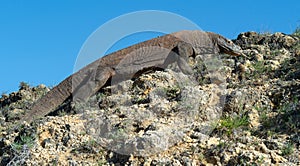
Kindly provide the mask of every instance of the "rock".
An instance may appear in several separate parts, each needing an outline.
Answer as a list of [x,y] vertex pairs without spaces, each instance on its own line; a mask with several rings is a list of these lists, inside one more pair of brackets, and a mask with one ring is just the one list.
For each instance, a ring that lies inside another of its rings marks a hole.
[[251,109],[250,110],[248,114],[250,125],[251,128],[258,129],[259,125],[260,127],[259,117],[260,117],[257,110],[253,108]]
[[37,88],[43,89],[47,88],[46,85],[42,84],[41,84],[37,86],[39,87]]
[[264,59],[263,55],[258,53],[254,55],[254,59],[257,61],[263,61]]
[[288,48],[291,47],[296,44],[297,41],[292,37],[290,36],[284,36],[283,41],[283,46]]
[[206,146],[209,147],[210,146],[219,144],[220,140],[221,139],[214,137],[209,138],[206,142]]
[[281,67],[281,63],[277,60],[266,60],[266,64],[270,66],[272,70],[276,70],[280,68]]
[[300,55],[300,49],[298,49],[295,51],[295,54],[298,58]]
[[257,149],[264,153],[269,153],[270,151],[266,146],[264,143],[260,143],[262,144],[259,144],[259,149]]
[[[299,39],[282,33],[266,34],[262,34],[260,35],[255,32],[247,32],[245,33],[241,33],[234,42],[241,46],[244,49],[251,47],[253,48],[253,45],[259,46],[257,47],[263,47],[267,46],[269,48],[273,50],[284,48],[291,48],[297,44],[298,41],[299,43]],[[261,51],[263,50],[259,50],[257,51]]]
[[272,163],[277,164],[287,162],[287,160],[283,157],[276,154],[275,152],[271,151],[270,153],[273,161],[275,161]]

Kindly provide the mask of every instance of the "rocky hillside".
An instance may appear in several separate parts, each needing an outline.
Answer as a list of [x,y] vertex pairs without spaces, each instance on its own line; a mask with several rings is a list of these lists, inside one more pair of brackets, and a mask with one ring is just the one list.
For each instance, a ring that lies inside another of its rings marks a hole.
[[21,82],[19,91],[9,94],[3,94],[0,100],[0,165],[196,165],[300,165],[300,131],[300,33],[288,35],[282,33],[268,34],[259,34],[255,32],[246,32],[241,34],[233,41],[242,48],[244,53],[249,58],[224,55],[217,57],[205,58],[200,55],[190,59],[190,63],[196,73],[192,76],[187,76],[178,71],[177,67],[171,65],[169,69],[144,73],[135,79],[125,81],[105,87],[85,103],[67,101],[47,117],[37,120],[30,124],[25,123],[17,124],[24,112],[28,110],[33,102],[49,91],[47,87],[43,85],[31,87]]

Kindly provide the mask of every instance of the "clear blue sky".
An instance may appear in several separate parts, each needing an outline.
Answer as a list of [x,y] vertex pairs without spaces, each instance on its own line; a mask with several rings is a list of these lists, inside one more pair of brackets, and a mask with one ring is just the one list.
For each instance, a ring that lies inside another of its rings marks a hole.
[[[1,62],[0,69],[1,73],[0,80],[0,93],[16,91],[20,81],[28,82],[31,85],[45,84],[49,86],[52,86],[57,84],[73,72],[73,67],[81,47],[90,34],[107,21],[126,13],[142,10],[160,10],[172,12],[183,16],[198,24],[203,30],[217,32],[229,38],[236,38],[239,33],[247,31],[268,32],[280,32],[289,33],[293,32],[296,27],[300,25],[300,1],[296,0],[284,1],[265,1],[261,0],[227,1],[172,1],[168,0],[162,1],[155,0],[149,1],[116,1],[112,0],[108,1],[103,1],[51,0],[46,1],[36,0],[0,0],[0,50]],[[130,40],[124,46],[131,45]],[[142,42],[143,37],[139,38]]]

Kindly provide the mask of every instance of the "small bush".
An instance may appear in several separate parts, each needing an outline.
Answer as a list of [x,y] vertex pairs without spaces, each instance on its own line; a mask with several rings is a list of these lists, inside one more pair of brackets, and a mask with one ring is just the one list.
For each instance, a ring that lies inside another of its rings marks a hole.
[[266,65],[264,61],[259,61],[252,64],[253,71],[249,73],[246,73],[246,77],[250,79],[258,79],[263,77],[264,76],[269,75],[271,71],[271,67],[267,65]]
[[282,156],[286,156],[291,155],[294,151],[294,145],[291,143],[287,143],[281,150]]
[[293,34],[294,35],[299,36],[300,38],[300,26],[296,28]]
[[28,148],[32,148],[34,145],[34,138],[29,136],[21,136],[20,139],[20,141],[15,142],[11,145],[13,149],[17,151],[21,151],[23,147],[23,146],[27,146]]
[[249,119],[247,115],[241,115],[243,116],[229,117],[222,119],[221,120],[219,124],[219,128],[224,129],[225,129],[227,134],[229,135],[232,134],[233,130],[243,126],[248,126],[249,122]]
[[28,83],[24,82],[20,82],[19,87],[20,90],[24,90],[22,89],[26,90],[30,88],[30,85]]

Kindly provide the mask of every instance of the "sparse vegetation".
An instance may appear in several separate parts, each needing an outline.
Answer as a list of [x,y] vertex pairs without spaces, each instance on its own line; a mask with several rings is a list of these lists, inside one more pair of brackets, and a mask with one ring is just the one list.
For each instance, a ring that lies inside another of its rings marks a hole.
[[107,161],[106,160],[98,160],[98,164],[97,162],[98,166],[104,166],[102,165],[107,164]]
[[139,95],[141,96],[137,96],[132,99],[132,103],[135,104],[143,104],[151,102],[150,101],[149,96],[147,95]]
[[178,99],[179,96],[181,92],[181,90],[179,86],[175,86],[173,87],[168,87],[164,89],[165,92],[167,96],[167,99],[170,100],[174,99]]
[[248,116],[246,115],[242,115],[240,116],[230,117],[226,117],[220,120],[218,127],[219,129],[224,130],[225,130],[228,135],[231,135],[233,131],[234,130],[240,127],[243,127],[248,126],[249,122]]
[[279,131],[283,131],[287,133],[293,132],[291,133],[298,132],[300,124],[298,118],[299,120],[299,113],[297,113],[297,108],[299,107],[299,103],[297,98],[296,97],[293,101],[289,102],[279,101],[284,103],[283,104],[272,110],[268,110],[267,108],[261,107],[255,107],[254,109],[258,110],[259,112],[259,120],[262,126],[263,126],[263,130],[259,131],[260,134],[265,135],[268,137],[273,137],[273,136],[278,134]]
[[19,87],[20,90],[25,89],[26,90],[30,88],[30,85],[28,83],[24,82],[20,82]]
[[11,145],[14,150],[16,151],[20,151],[22,150],[24,146],[28,147],[29,149],[33,147],[35,143],[34,144],[35,139],[33,137],[29,136],[20,136],[20,140],[15,142]]
[[293,33],[293,35],[299,36],[300,38],[300,26],[298,26]]
[[256,62],[252,64],[253,70],[251,73],[246,73],[246,77],[250,79],[255,79],[262,78],[262,77],[270,74],[271,69],[269,65],[266,65],[264,61],[260,61]]
[[277,56],[281,54],[283,52],[281,50],[277,49],[272,51],[271,51],[270,55],[274,57],[275,56]]
[[1,94],[1,98],[7,97],[8,95],[7,96],[7,91],[3,91]]
[[282,148],[281,151],[282,155],[281,153],[282,156],[287,156],[293,153],[294,149],[294,145],[293,144],[289,142],[290,143],[285,144]]
[[98,145],[97,141],[94,139],[90,139],[91,140],[87,141],[86,145],[87,143],[88,146],[95,147]]

